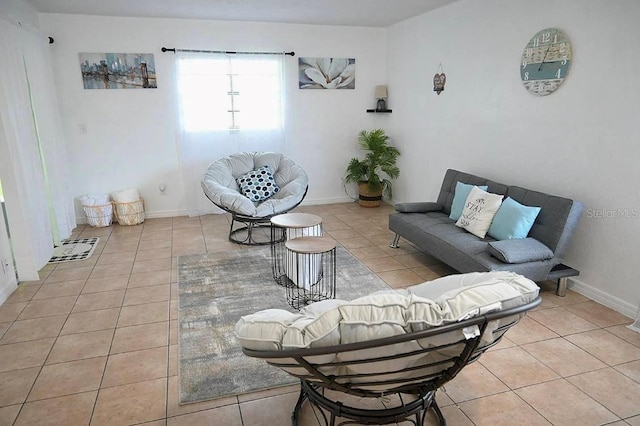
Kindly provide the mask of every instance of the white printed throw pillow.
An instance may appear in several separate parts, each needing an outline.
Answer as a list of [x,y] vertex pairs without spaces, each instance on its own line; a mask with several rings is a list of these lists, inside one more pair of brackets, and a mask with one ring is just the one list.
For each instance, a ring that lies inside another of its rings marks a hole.
[[456,226],[461,227],[480,238],[484,238],[490,227],[493,218],[500,207],[502,202],[503,196],[489,193],[475,186],[474,186],[466,200],[461,216],[456,222]]

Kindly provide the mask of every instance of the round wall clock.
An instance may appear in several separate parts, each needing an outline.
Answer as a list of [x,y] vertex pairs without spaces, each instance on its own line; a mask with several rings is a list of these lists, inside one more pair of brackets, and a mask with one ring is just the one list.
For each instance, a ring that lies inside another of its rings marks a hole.
[[526,89],[533,95],[544,96],[553,92],[562,84],[568,73],[571,63],[571,45],[569,39],[561,30],[554,28],[547,28],[536,33],[527,44],[522,54],[520,70],[521,79]]

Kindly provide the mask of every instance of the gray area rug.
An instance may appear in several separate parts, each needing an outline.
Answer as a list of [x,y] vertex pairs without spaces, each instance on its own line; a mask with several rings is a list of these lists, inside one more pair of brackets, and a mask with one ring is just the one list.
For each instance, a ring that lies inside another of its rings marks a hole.
[[[234,327],[240,317],[263,309],[276,308],[294,311],[286,302],[285,289],[276,284],[272,277],[270,247],[253,247],[243,250],[197,255],[180,256],[178,262],[179,308],[179,396],[181,404],[201,401],[252,392],[297,383],[296,379],[277,368],[269,366],[263,361],[245,356],[234,334]],[[338,245],[336,263],[336,288],[337,298],[348,300],[390,287],[373,273],[342,246]]]

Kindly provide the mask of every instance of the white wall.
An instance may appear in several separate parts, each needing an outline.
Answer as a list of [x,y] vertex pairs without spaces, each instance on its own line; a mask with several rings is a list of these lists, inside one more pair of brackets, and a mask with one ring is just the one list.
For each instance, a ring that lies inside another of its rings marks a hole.
[[[8,236],[7,229],[1,204],[0,207],[0,305],[13,293],[17,287],[17,280],[14,267],[14,263]],[[1,122],[0,124],[0,131],[1,129]]]
[[13,23],[18,22],[27,27],[34,29],[38,28],[38,15],[36,10],[30,3],[25,0],[2,0],[0,3],[0,16],[1,16]]
[[[13,264],[13,258],[2,209],[0,206],[0,304],[6,300],[17,287],[17,281]],[[20,0],[7,0],[0,3],[0,17],[12,23],[20,22],[29,27],[35,27],[38,21],[36,12],[29,4]],[[3,150],[6,144],[3,126],[0,119],[0,150]]]
[[[65,126],[70,137],[69,152],[74,168],[73,190],[76,197],[89,192],[109,192],[131,186],[138,188],[144,198],[148,217],[185,214],[185,203],[176,145],[177,128],[174,92],[173,54],[159,51],[162,46],[190,49],[269,51],[296,51],[296,58],[287,57],[288,123],[284,153],[303,166],[311,179],[306,203],[322,203],[346,200],[341,181],[348,160],[357,153],[356,139],[358,131],[386,124],[364,110],[374,106],[374,85],[386,83],[385,29],[166,19],[124,18],[52,14],[40,14],[41,28],[57,40],[52,48],[56,81]],[[78,57],[79,52],[133,52],[154,53],[158,79],[158,90],[83,90]],[[356,89],[325,91],[299,90],[297,86],[297,56],[340,57],[356,57]],[[166,183],[166,195],[161,195],[158,189],[160,183]]]
[[[635,41],[640,40],[640,2],[633,0],[538,0],[535,5],[523,0],[464,0],[388,28],[388,61],[389,89],[393,112],[389,128],[403,154],[400,160],[402,174],[393,192],[397,201],[435,200],[446,168],[455,168],[494,179],[580,200],[586,207],[566,261],[581,271],[574,288],[631,316],[635,314],[640,298],[636,268],[640,233],[640,153],[638,112],[640,108],[640,58]],[[531,96],[520,82],[519,66],[523,49],[535,32],[548,27],[559,27],[570,37],[573,50],[573,62],[568,77],[556,92],[546,97]],[[441,62],[447,77],[445,91],[438,97],[432,90],[432,78]],[[630,217],[623,217],[617,209],[626,209]],[[595,217],[598,213],[610,217]]]

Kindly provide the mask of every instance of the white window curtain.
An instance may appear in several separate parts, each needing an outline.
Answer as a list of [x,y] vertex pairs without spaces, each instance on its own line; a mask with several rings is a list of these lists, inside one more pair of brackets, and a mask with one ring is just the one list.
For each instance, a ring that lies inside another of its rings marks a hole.
[[70,180],[69,162],[62,122],[55,87],[50,49],[47,38],[36,33],[26,31],[23,37],[24,43],[24,62],[29,85],[32,109],[45,180],[45,187],[48,203],[54,243],[58,245],[62,239],[69,237],[77,224],[71,190],[69,186]]
[[192,216],[222,212],[207,199],[202,190],[200,182],[205,169],[214,161],[236,152],[270,151],[281,152],[284,135],[284,87],[283,83],[284,55],[255,55],[239,54],[235,55],[179,52],[176,56],[176,75],[180,130],[179,135],[179,149],[188,215]]
[[2,182],[11,240],[18,276],[21,281],[38,279],[38,272],[50,259],[55,241],[69,236],[76,223],[71,199],[66,188],[64,146],[60,127],[51,69],[46,50],[46,38],[32,30],[21,27],[0,18],[0,68],[2,72],[0,83],[0,176]]

